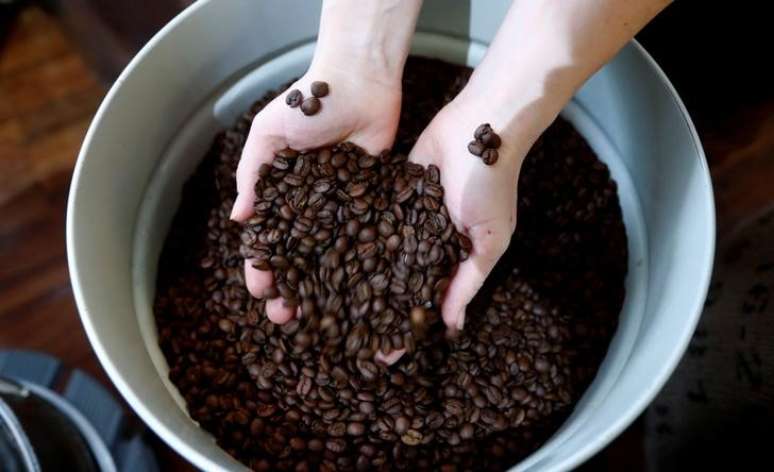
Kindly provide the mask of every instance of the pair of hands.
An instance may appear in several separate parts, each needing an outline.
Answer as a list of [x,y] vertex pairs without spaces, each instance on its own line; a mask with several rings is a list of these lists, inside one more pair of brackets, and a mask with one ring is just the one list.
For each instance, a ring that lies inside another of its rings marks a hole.
[[[435,164],[441,171],[445,202],[454,225],[473,241],[471,256],[456,269],[441,308],[443,319],[452,331],[464,328],[465,309],[507,247],[516,223],[516,190],[521,163],[529,148],[585,80],[607,61],[671,0],[579,0],[571,3],[514,0],[485,56],[463,91],[436,115],[417,141],[408,158],[423,165]],[[283,93],[255,117],[237,172],[237,196],[231,219],[244,221],[251,216],[259,165],[271,162],[275,152],[287,147],[304,150],[350,140],[373,154],[392,147],[400,115],[402,71],[423,0],[382,0],[374,3],[357,0],[327,0],[323,3],[315,57],[309,72],[291,87],[308,91],[313,80],[327,81],[332,89],[319,113],[310,117],[286,106]],[[490,168],[468,153],[467,146],[477,125],[489,122],[502,138],[498,162]],[[245,267],[246,288],[258,298],[273,284],[272,273],[255,270],[248,260]],[[267,301],[267,315],[272,321],[283,324],[295,316],[296,308],[284,306],[280,298]],[[387,364],[400,358],[400,352],[381,354]],[[599,35],[600,24],[605,28],[605,35]]]
[[[494,166],[487,166],[468,152],[467,146],[477,125],[490,121],[482,102],[463,92],[439,112],[422,134],[410,154],[410,160],[425,165],[434,164],[439,167],[445,192],[445,201],[452,219],[458,230],[469,236],[474,244],[471,256],[459,266],[448,289],[441,308],[443,320],[452,331],[462,329],[465,321],[465,309],[507,247],[516,224],[516,188],[521,161],[529,146],[519,147],[505,137],[499,151],[501,157]],[[350,140],[373,154],[392,147],[398,124],[401,102],[401,80],[386,80],[362,74],[357,76],[332,66],[313,64],[309,71],[288,89],[309,90],[311,82],[321,80],[329,83],[331,90],[318,114],[309,117],[285,105],[285,94],[279,96],[264,108],[254,119],[236,175],[238,194],[231,217],[237,221],[244,221],[252,215],[254,198],[254,188],[261,164],[271,162],[275,152],[288,147],[301,150],[314,148]],[[247,260],[245,266],[246,286],[253,296],[260,297],[273,282],[272,272],[256,270]],[[295,316],[296,308],[285,306],[280,298],[267,300],[266,313],[273,322],[285,323]]]

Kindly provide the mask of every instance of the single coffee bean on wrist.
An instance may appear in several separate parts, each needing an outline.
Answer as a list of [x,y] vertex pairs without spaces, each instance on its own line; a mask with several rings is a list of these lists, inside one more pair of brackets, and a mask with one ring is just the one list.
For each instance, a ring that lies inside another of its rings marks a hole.
[[468,151],[472,154],[477,157],[482,156],[483,152],[487,149],[486,148],[481,142],[477,141],[471,141],[468,145]]
[[321,103],[319,99],[315,97],[310,97],[303,100],[300,106],[301,110],[305,116],[309,116],[317,114],[321,108]]
[[501,140],[498,134],[496,134],[491,128],[483,133],[480,140],[487,148],[492,149],[498,149],[501,144]]
[[491,131],[491,125],[488,123],[484,123],[480,125],[479,125],[474,132],[474,139],[478,141],[480,141],[481,140],[483,135],[488,132]]
[[298,107],[302,102],[304,100],[302,92],[300,90],[294,89],[287,93],[285,100],[286,103],[289,107],[294,108]]
[[311,92],[314,97],[321,98],[327,96],[329,93],[329,86],[327,82],[321,81],[314,81],[311,85]]
[[499,157],[499,152],[495,149],[486,149],[481,156],[482,160],[485,164],[490,166],[495,164]]

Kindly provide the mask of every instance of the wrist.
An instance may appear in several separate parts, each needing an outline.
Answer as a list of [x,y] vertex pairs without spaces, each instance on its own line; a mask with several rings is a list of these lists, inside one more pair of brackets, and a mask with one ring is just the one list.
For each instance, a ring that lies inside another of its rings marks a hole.
[[409,51],[411,39],[422,0],[387,0],[375,2],[358,0],[326,0],[323,4],[320,26],[313,63],[313,67],[334,68],[347,71],[353,75],[380,83],[399,87],[406,58]]
[[569,97],[564,91],[544,92],[528,81],[532,78],[527,76],[523,81],[516,78],[512,72],[504,82],[496,77],[473,75],[468,84],[451,103],[456,113],[466,117],[472,127],[470,135],[478,124],[489,123],[501,139],[500,158],[522,160],[535,141],[554,120],[561,110]]
[[309,68],[309,73],[314,74],[318,72],[334,72],[338,75],[348,76],[354,80],[395,88],[400,88],[403,68],[403,62],[396,64],[386,59],[385,55],[379,47],[363,46],[352,47],[353,41],[335,39],[324,43],[318,42],[312,62]]

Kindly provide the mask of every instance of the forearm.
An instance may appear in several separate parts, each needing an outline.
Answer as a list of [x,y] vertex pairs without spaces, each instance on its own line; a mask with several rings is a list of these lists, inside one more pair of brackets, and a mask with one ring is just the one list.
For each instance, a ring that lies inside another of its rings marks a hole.
[[[556,116],[564,105],[581,85],[619,50],[646,24],[668,4],[670,0],[514,0],[512,5],[485,58],[477,68],[465,92],[492,105],[494,115],[506,132],[518,129],[520,134],[538,135]],[[533,128],[524,130],[526,122]]]
[[314,63],[345,67],[354,74],[365,74],[369,79],[395,83],[400,82],[404,65],[408,54],[422,0],[386,0],[374,1],[352,0],[324,0],[322,14]]

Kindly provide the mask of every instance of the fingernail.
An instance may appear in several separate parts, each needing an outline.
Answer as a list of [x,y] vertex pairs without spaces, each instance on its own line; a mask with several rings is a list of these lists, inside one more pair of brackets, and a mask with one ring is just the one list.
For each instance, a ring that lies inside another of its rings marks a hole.
[[239,200],[239,194],[238,194],[232,207],[232,209],[229,217],[231,221],[236,221],[235,216],[235,215],[237,208],[237,204]]
[[457,329],[461,331],[464,327],[465,321],[465,310],[463,309],[458,317],[457,322]]

